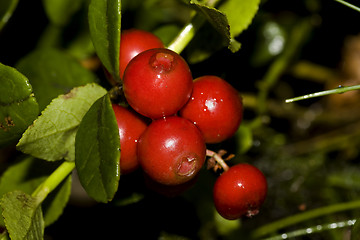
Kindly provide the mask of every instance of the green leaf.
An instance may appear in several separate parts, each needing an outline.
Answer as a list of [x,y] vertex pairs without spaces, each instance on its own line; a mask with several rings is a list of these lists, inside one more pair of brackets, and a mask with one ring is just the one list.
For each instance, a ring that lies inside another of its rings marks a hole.
[[267,64],[277,56],[282,53],[286,45],[287,35],[284,27],[275,21],[267,19],[263,19],[261,25],[257,29],[256,40],[254,44],[254,52],[251,57],[251,64],[257,67]]
[[51,100],[59,95],[69,92],[72,88],[90,83],[96,82],[97,78],[93,73],[84,68],[73,58],[59,50],[49,48],[36,50],[19,61],[16,68],[26,76],[27,76],[33,88],[34,93],[40,107],[42,111],[51,101]]
[[82,5],[83,1],[84,0],[43,0],[43,3],[45,11],[50,21],[54,24],[59,26],[63,26],[67,24],[70,20],[74,13],[79,10]]
[[[59,163],[47,162],[34,158],[31,156],[27,155],[21,157],[16,163],[8,168],[2,175],[0,179],[0,198],[5,194],[12,191],[16,190],[20,190],[28,194],[30,194],[58,167]],[[0,218],[0,226],[4,226],[3,218]]]
[[359,218],[358,218],[355,223],[351,230],[351,240],[356,240],[360,235],[360,222]]
[[117,122],[111,104],[109,96],[105,94],[105,96],[96,101],[84,117],[80,125],[76,138],[76,156],[75,161],[80,181],[89,196],[100,202],[108,202],[113,198],[117,190],[120,173],[119,161],[120,157],[120,142]]
[[48,162],[41,161],[32,157],[28,155],[19,160],[18,162],[8,168],[2,175],[0,179],[0,197],[6,193],[17,189],[29,194],[33,192],[40,183],[44,181],[51,172],[56,169],[57,163],[56,165],[52,163]]
[[230,25],[227,16],[223,12],[218,10],[218,9],[201,4],[196,0],[191,0],[190,3],[191,4],[197,7],[198,12],[202,13],[205,17],[212,25],[222,37],[225,40],[226,44],[231,51],[234,52],[238,51],[240,48],[240,43],[236,41],[233,37]]
[[72,178],[70,174],[65,181],[61,183],[61,185],[56,188],[54,192],[51,192],[51,193],[45,200],[42,205],[43,213],[44,211],[44,216],[45,226],[48,226],[56,221],[62,214],[64,209],[68,202],[71,192],[71,188]]
[[8,236],[8,235],[7,231],[5,231],[1,233],[0,236],[0,240],[10,240]]
[[17,149],[32,156],[50,161],[60,160],[64,158],[72,162],[75,158],[75,136],[79,125],[83,117],[93,103],[99,98],[106,94],[106,90],[97,84],[86,84],[88,85],[75,88],[65,95],[61,95],[52,101],[48,107],[42,112],[42,115],[35,120],[33,125],[28,128],[25,132],[17,145]]
[[92,39],[96,52],[102,63],[108,71],[112,74],[115,79],[119,79],[119,49],[120,43],[121,21],[121,0],[92,0],[89,6],[89,10],[88,15],[90,32]]
[[0,92],[0,146],[19,139],[21,135],[37,116],[39,112],[39,107],[33,94],[31,85],[29,83],[28,79],[12,67],[6,66],[0,63],[0,79],[1,83]]
[[12,240],[22,240],[26,239],[30,240],[37,239],[43,239],[44,231],[44,222],[41,207],[37,199],[21,191],[15,190],[17,191],[10,192],[4,195],[2,199],[0,204],[3,209],[3,216],[5,220],[6,227]]
[[227,17],[230,27],[230,35],[232,39],[248,28],[252,21],[259,8],[260,0],[248,0],[244,1],[234,0],[227,0],[229,1],[224,1],[224,3],[220,5],[219,10],[224,13]]
[[18,0],[3,0],[1,1],[0,2],[0,30],[3,28],[8,21],[12,15],[17,6],[18,2]]

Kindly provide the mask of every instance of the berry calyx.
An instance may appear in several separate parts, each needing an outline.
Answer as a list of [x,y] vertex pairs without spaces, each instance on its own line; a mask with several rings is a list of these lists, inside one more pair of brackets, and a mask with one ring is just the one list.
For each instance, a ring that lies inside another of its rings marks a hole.
[[134,171],[139,167],[139,163],[137,155],[137,148],[138,140],[140,136],[145,130],[147,128],[147,124],[145,120],[135,112],[128,109],[122,106],[116,104],[112,104],[115,115],[117,121],[120,139],[121,156],[120,159],[120,170],[122,174],[126,174],[130,173]]
[[265,177],[259,169],[249,164],[244,163],[231,166],[229,170],[223,173],[219,176],[214,185],[213,192],[213,196],[215,207],[219,214],[226,219],[232,220],[237,219],[243,216],[247,216],[250,217],[257,214],[266,197],[267,191],[267,182]]
[[242,101],[238,92],[231,85],[221,78],[209,75],[200,77],[194,80],[193,91],[190,99],[184,107],[180,111],[180,116],[188,119],[194,123],[200,130],[204,136],[206,143],[218,143],[227,139],[235,133],[241,123],[243,111]]
[[164,185],[178,185],[186,182],[192,179],[199,172],[203,165],[205,160],[206,146],[203,137],[197,127],[187,120],[179,117],[174,116],[163,119],[154,120],[140,137],[138,145],[138,153],[140,164],[145,173],[152,179],[157,182]]
[[170,72],[172,68],[175,61],[174,62],[174,58],[172,55],[160,52],[160,53],[155,54],[150,60],[150,64],[151,64],[153,68],[161,68],[158,70],[163,71]]
[[125,96],[130,106],[141,114],[152,119],[156,119],[176,114],[185,104],[190,97],[192,91],[193,85],[191,72],[185,60],[178,54],[168,49],[151,49],[139,54],[130,61],[125,71],[123,86]]
[[120,77],[123,78],[124,72],[130,60],[143,51],[155,48],[163,48],[164,46],[161,40],[155,35],[153,33],[142,30],[136,29],[130,29],[122,31],[120,42],[120,48],[119,65]]

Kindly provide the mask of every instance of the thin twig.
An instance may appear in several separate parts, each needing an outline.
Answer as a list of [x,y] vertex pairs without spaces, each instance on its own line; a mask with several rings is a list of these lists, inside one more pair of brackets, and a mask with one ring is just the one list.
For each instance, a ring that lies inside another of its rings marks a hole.
[[206,152],[206,156],[213,158],[223,169],[225,171],[226,171],[230,168],[229,167],[222,158],[219,154],[211,150],[207,149]]

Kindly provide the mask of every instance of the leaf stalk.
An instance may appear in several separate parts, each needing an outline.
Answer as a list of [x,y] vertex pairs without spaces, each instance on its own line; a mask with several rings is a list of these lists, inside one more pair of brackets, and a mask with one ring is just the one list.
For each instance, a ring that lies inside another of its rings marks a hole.
[[44,182],[38,186],[32,194],[32,197],[36,197],[40,203],[41,202],[47,197],[47,195],[55,189],[72,171],[75,167],[75,162],[71,161],[64,161]]

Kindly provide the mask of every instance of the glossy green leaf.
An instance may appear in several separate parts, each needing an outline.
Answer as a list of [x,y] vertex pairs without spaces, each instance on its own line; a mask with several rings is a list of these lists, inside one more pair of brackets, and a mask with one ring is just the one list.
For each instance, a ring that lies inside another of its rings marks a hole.
[[26,240],[43,239],[44,231],[44,222],[41,207],[37,199],[21,191],[15,190],[17,191],[10,192],[4,195],[2,199],[0,204],[3,209],[3,216],[5,220],[6,227],[12,240]]
[[33,88],[34,94],[42,111],[51,101],[54,98],[61,94],[69,92],[72,88],[90,83],[96,82],[97,78],[96,75],[84,68],[73,58],[61,51],[49,48],[36,50],[20,60],[16,68],[26,76],[27,76]]
[[63,26],[67,24],[70,20],[73,15],[81,6],[83,2],[83,0],[43,0],[43,3],[45,11],[50,21],[54,24],[59,26]]
[[60,160],[64,158],[72,162],[75,158],[75,136],[79,125],[84,115],[96,100],[106,94],[106,90],[97,84],[86,84],[88,85],[75,88],[65,95],[61,95],[52,101],[48,107],[42,112],[42,114],[25,132],[17,145],[17,149],[32,156],[50,161]]
[[120,42],[121,20],[121,0],[91,0],[89,7],[88,15],[90,32],[92,39],[96,52],[102,63],[109,72],[113,75],[115,79],[119,79],[119,50]]
[[1,81],[0,90],[0,146],[19,139],[21,135],[37,116],[39,112],[39,107],[32,92],[32,88],[27,78],[12,67],[6,66],[0,63],[0,83]]
[[120,157],[120,142],[117,122],[112,108],[110,99],[108,95],[105,96],[96,101],[84,117],[79,127],[76,137],[76,155],[75,162],[81,184],[89,195],[97,201],[102,202],[108,202],[113,198],[117,190],[120,173],[119,161]]
[[18,2],[18,0],[3,0],[1,1],[0,2],[0,30],[3,28],[8,21],[12,15],[17,6]]

